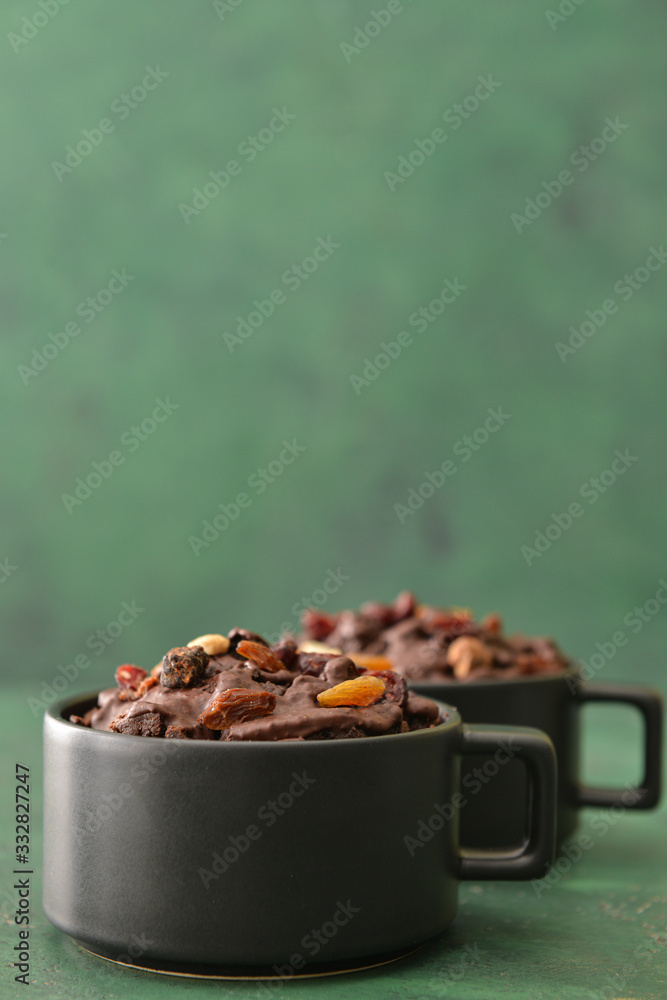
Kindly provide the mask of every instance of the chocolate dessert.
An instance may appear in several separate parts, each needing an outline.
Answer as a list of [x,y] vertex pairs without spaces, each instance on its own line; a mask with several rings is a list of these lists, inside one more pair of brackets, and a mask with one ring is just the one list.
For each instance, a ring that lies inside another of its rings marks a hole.
[[136,736],[205,740],[255,740],[268,741],[355,738],[407,732],[439,725],[441,720],[437,704],[408,691],[405,680],[392,671],[368,669],[337,653],[314,654],[300,651],[290,638],[270,646],[262,637],[242,629],[232,629],[227,636],[207,635],[170,650],[150,673],[132,664],[118,666],[115,676],[118,686],[99,693],[98,704],[82,717],[72,716],[69,721],[92,728]]
[[439,608],[419,604],[410,592],[402,592],[391,605],[375,602],[365,604],[357,611],[349,610],[328,614],[316,609],[308,609],[301,618],[305,635],[299,649],[345,653],[359,665],[375,669],[391,669],[411,681],[465,682],[502,679],[537,674],[555,674],[573,665],[551,639],[517,634],[505,635],[500,615],[491,614],[477,622],[469,608]]

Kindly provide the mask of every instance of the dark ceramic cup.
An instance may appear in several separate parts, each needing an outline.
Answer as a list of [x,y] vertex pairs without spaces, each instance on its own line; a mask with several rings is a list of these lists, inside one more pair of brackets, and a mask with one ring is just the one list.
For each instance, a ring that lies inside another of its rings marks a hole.
[[[579,808],[584,806],[605,807],[622,806],[629,809],[651,809],[659,803],[661,791],[662,725],[662,701],[659,692],[646,687],[583,682],[574,668],[555,674],[466,683],[409,683],[417,693],[455,705],[465,722],[535,727],[548,734],[556,750],[558,769],[557,839],[559,844],[576,829]],[[601,788],[582,785],[580,778],[580,707],[591,702],[622,703],[636,707],[644,718],[643,777],[637,788]],[[461,816],[461,843],[467,847],[502,848],[521,843],[525,835],[522,806],[526,793],[526,773],[518,760],[512,761],[489,781],[474,772],[483,762],[468,757],[463,766],[463,791],[482,780],[483,786]]]
[[[160,740],[86,729],[66,721],[71,713],[81,714],[94,703],[94,696],[54,704],[44,716],[44,910],[53,924],[101,956],[129,964],[168,968],[267,967],[285,978],[323,963],[356,962],[409,949],[442,931],[456,915],[458,882],[463,879],[529,879],[543,873],[554,853],[556,765],[551,741],[537,730],[463,725],[457,711],[441,704],[442,724],[431,729],[372,738],[268,743]],[[460,781],[461,761],[472,754],[483,756],[487,768],[499,770],[518,758],[526,765],[528,793],[521,806],[529,832],[520,850],[468,852],[459,849],[459,817],[470,805],[471,792],[463,794]]]

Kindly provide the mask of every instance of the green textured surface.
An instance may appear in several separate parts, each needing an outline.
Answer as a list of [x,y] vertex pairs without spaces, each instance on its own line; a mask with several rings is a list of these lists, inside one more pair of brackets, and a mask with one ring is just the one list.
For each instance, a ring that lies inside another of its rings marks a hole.
[[[539,892],[530,884],[472,883],[461,886],[459,915],[448,933],[399,963],[379,970],[323,980],[272,984],[271,994],[276,997],[388,998],[455,997],[459,1000],[488,1000],[499,997],[511,1000],[609,1000],[626,997],[641,1000],[663,1000],[667,992],[667,873],[665,866],[667,807],[658,812],[621,816],[612,823],[603,812],[584,810],[579,835],[587,832],[592,843],[580,860],[556,884]],[[33,889],[31,995],[50,1000],[77,1000],[87,996],[109,1000],[126,998],[234,996],[251,998],[269,995],[264,987],[246,983],[202,983],[122,970],[82,952],[64,935],[50,926],[41,912],[37,877]],[[0,706],[0,735],[3,758],[0,799],[11,804],[14,759],[30,766],[36,790],[33,798],[34,824],[41,822],[39,723],[29,721],[25,689],[12,691]],[[590,760],[601,780],[614,781],[624,751],[608,728],[593,722],[590,729]],[[12,922],[11,863],[6,845],[2,853],[2,887],[9,889],[10,897],[2,896],[3,995],[22,995],[5,958],[16,942],[16,928]],[[8,845],[12,835],[9,810],[1,809],[1,844]],[[39,825],[35,826],[34,846],[41,855]]]
[[[660,269],[625,302],[613,287],[666,239],[665,7],[654,0],[588,0],[550,26],[544,5],[521,2],[412,3],[348,63],[341,50],[373,8],[352,1],[244,0],[221,18],[212,4],[72,0],[21,45],[9,37],[40,9],[36,0],[5,0],[0,15],[4,199],[0,222],[0,283],[5,318],[0,371],[2,439],[0,598],[4,628],[2,735],[10,764],[20,752],[38,767],[40,703],[51,700],[54,680],[69,693],[104,686],[120,661],[152,666],[168,647],[239,623],[269,633],[298,620],[296,607],[334,572],[347,577],[325,606],[332,609],[412,587],[425,599],[503,612],[510,627],[555,634],[568,651],[594,664],[596,679],[651,680],[664,690],[667,605],[635,617],[665,579],[665,324],[667,268]],[[443,996],[429,981],[468,942],[480,941],[485,957],[449,996],[665,996],[663,951],[607,993],[604,976],[626,964],[645,935],[659,932],[660,902],[629,921],[633,909],[664,895],[665,816],[626,817],[547,899],[510,886],[464,888],[462,914],[446,946],[423,952],[394,970],[355,978],[354,989],[378,995]],[[54,996],[118,996],[145,992],[248,992],[246,987],[184,985],[124,975],[80,955],[37,919],[34,991]],[[298,116],[187,226],[177,209],[267,123],[277,105]],[[392,193],[383,176],[476,87],[480,74],[502,84],[418,169]],[[594,709],[586,758],[591,779],[633,780],[637,761],[617,732],[630,713]],[[600,133],[608,116],[629,126],[530,226],[517,233],[510,219]],[[125,267],[135,280],[39,373],[25,380],[19,370],[77,315],[77,306]],[[180,407],[135,450],[123,443],[121,466],[69,514],[62,498],[167,396]],[[187,539],[245,489],[253,503],[198,557]],[[554,346],[612,295],[620,309],[563,364]],[[232,354],[222,336],[279,286],[287,300]],[[349,378],[406,328],[415,343],[357,395]],[[393,508],[452,456],[459,471],[402,525]],[[51,164],[108,114],[116,127],[59,183]],[[529,567],[520,550],[575,500],[584,513]],[[406,325],[411,314],[435,297],[445,279],[459,279],[468,289],[422,332]],[[280,277],[329,234],[341,246],[295,291]],[[307,450],[260,495],[247,482],[294,438]],[[141,80],[150,64],[170,74],[124,121],[110,106]],[[579,492],[626,448],[638,459],[594,504]],[[465,463],[455,446],[500,406],[510,420]],[[94,639],[133,600],[143,610],[105,646]],[[349,994],[344,980],[283,990]],[[87,666],[65,682],[61,670],[85,653]],[[11,694],[17,671],[25,685],[19,698]]]

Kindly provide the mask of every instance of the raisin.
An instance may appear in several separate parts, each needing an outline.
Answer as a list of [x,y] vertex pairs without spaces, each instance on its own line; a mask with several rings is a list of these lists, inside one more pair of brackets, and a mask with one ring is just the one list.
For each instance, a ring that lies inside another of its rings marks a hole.
[[123,664],[116,669],[115,674],[115,678],[116,682],[121,689],[126,690],[131,689],[136,690],[147,675],[147,671],[132,664]]
[[272,650],[275,655],[282,663],[286,667],[290,667],[294,660],[297,653],[297,644],[293,639],[285,638],[272,646]]
[[262,670],[269,672],[276,672],[284,669],[284,664],[269,647],[263,644],[247,640],[242,640],[237,647],[237,653]]
[[304,611],[301,619],[303,628],[306,634],[311,638],[320,641],[324,640],[333,630],[337,623],[337,616],[328,614],[317,609],[309,608]]
[[268,646],[266,640],[261,636],[248,630],[240,628],[235,628],[230,630],[227,637],[229,640],[229,653],[235,653],[240,642],[247,641],[258,643],[264,646]]
[[162,669],[160,675],[160,684],[165,687],[172,688],[188,687],[197,683],[203,676],[209,660],[209,656],[201,646],[192,647],[176,647],[170,650],[164,657],[162,661]]
[[294,664],[292,669],[298,670],[301,674],[317,677],[321,675],[326,665],[332,657],[332,654],[310,653],[299,653],[297,664]]
[[275,695],[266,691],[255,691],[239,688],[230,688],[215,695],[204,710],[198,717],[197,722],[212,730],[223,730],[234,724],[244,722],[268,715],[274,711],[277,699]]
[[320,705],[327,708],[331,707],[348,706],[366,707],[379,700],[385,692],[386,684],[382,678],[369,673],[353,679],[344,681],[337,685],[322,692],[317,696],[317,700]]
[[378,677],[384,681],[386,686],[382,700],[390,700],[395,701],[403,710],[407,706],[408,690],[406,680],[392,670],[375,670],[371,668],[365,676],[374,676]]

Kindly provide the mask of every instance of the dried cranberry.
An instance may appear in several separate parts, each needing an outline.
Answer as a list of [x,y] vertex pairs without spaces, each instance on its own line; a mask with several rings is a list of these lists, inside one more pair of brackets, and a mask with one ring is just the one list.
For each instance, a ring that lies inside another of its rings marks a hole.
[[303,629],[308,637],[317,641],[323,641],[332,632],[336,625],[337,621],[337,616],[328,614],[317,609],[309,608],[304,611],[301,618]]
[[142,668],[129,664],[123,664],[118,667],[115,672],[115,680],[119,687],[124,690],[129,689],[136,690],[147,675],[147,671]]

